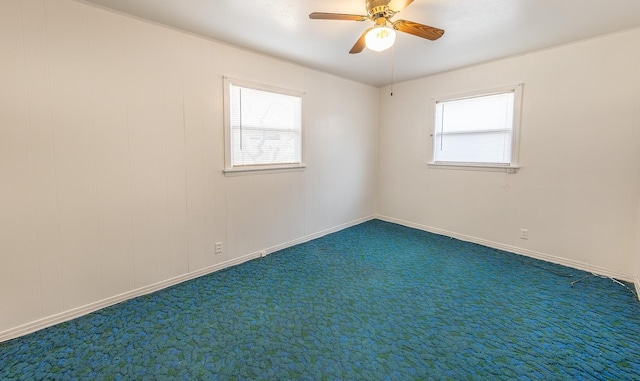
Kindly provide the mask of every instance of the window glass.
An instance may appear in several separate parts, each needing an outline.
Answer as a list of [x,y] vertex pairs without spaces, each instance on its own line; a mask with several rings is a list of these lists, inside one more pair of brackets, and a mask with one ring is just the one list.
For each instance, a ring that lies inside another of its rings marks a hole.
[[277,166],[301,164],[302,160],[302,96],[288,93],[263,89],[259,85],[241,84],[229,80],[225,82],[227,99],[228,117],[226,121],[227,145],[227,169],[259,167],[263,169],[270,166]]
[[435,103],[435,115],[433,149],[433,163],[438,164],[509,166],[515,165],[515,158],[519,118],[518,107],[520,95],[519,86],[495,92],[474,94],[463,97],[438,100]]

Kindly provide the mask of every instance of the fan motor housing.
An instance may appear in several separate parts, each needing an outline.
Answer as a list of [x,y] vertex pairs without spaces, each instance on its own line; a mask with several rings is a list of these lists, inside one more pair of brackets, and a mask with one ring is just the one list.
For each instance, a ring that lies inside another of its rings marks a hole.
[[369,15],[374,20],[380,17],[390,17],[395,13],[388,9],[388,4],[391,0],[366,0],[366,8]]

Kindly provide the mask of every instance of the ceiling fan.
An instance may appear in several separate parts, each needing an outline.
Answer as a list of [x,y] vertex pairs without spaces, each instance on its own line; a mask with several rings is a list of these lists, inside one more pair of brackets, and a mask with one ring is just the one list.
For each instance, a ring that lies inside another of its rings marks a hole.
[[444,35],[444,30],[418,23],[406,20],[391,21],[390,19],[397,13],[404,9],[414,1],[412,0],[366,0],[366,5],[367,15],[342,14],[332,13],[314,12],[308,15],[310,19],[361,21],[369,20],[373,21],[376,25],[367,29],[356,42],[349,52],[351,54],[361,53],[365,47],[377,51],[382,51],[392,46],[395,40],[395,32],[396,30],[414,35],[423,38],[431,40],[436,40]]

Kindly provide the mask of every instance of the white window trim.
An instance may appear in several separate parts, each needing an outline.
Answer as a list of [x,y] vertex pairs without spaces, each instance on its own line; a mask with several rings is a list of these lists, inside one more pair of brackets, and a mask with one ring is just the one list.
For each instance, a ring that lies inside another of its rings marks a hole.
[[[225,161],[225,166],[223,173],[230,176],[249,174],[275,172],[284,172],[302,170],[306,168],[304,142],[305,144],[304,112],[305,108],[304,103],[304,92],[267,85],[239,79],[223,76],[223,105],[224,127]],[[249,166],[233,167],[231,164],[231,127],[229,111],[230,109],[230,100],[229,87],[232,83],[235,86],[246,87],[264,91],[300,97],[302,99],[301,122],[301,159],[300,163],[269,164]]]
[[277,165],[249,166],[227,169],[226,167],[223,172],[227,176],[237,176],[249,174],[264,173],[276,173],[296,171],[300,171],[306,168],[306,164],[281,164]]
[[435,110],[437,102],[450,101],[478,96],[482,96],[514,91],[514,106],[512,136],[512,145],[511,164],[474,163],[460,162],[437,162],[433,160],[434,156],[435,123],[435,112],[431,119],[431,123],[429,160],[427,164],[429,168],[486,171],[513,173],[517,173],[520,168],[519,159],[522,107],[522,96],[524,83],[518,83],[518,84],[483,90],[447,96],[438,97],[432,99],[432,110]]

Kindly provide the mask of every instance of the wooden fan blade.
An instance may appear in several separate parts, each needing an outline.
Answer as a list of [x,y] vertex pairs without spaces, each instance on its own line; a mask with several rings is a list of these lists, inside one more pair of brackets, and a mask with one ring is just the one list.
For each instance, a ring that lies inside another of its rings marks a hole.
[[436,40],[440,38],[444,34],[444,30],[410,21],[404,20],[399,20],[394,22],[393,21],[394,28],[400,31],[411,34],[420,37],[431,40]]
[[414,1],[412,0],[391,0],[388,4],[389,9],[393,11],[398,12],[404,9],[408,6]]
[[369,29],[365,30],[349,52],[349,54],[356,54],[362,52],[366,46],[365,37],[368,31],[374,28],[367,28]]
[[367,19],[367,16],[348,14],[327,13],[319,12],[314,12],[308,15],[310,19],[338,20],[359,21],[363,21]]

